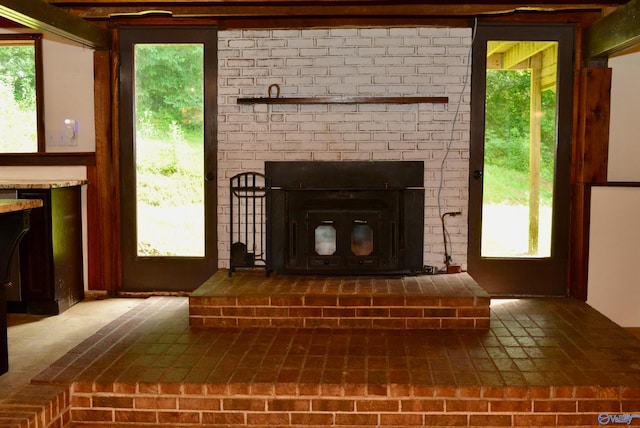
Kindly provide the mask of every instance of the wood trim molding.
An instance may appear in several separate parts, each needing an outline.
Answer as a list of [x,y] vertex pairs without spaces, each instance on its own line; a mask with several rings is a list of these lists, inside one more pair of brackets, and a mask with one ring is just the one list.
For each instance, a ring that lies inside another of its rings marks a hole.
[[7,166],[69,166],[82,165],[86,166],[95,165],[95,153],[87,152],[80,152],[76,153],[27,153],[23,154],[19,153],[4,154],[0,154],[0,165]]
[[96,159],[95,166],[88,169],[88,177],[92,185],[87,192],[88,228],[88,290],[98,290],[113,291],[116,283],[114,272],[114,221],[113,192],[111,176],[112,158],[110,139],[111,132],[111,62],[109,52],[105,51],[95,51],[94,56],[94,65],[95,81],[94,86],[96,142]]
[[610,92],[612,72],[610,68],[584,68],[580,76],[580,91],[576,99],[579,104],[577,139],[574,149],[572,165],[573,170],[570,255],[569,260],[569,292],[572,297],[586,302],[588,291],[589,235],[591,196],[591,189],[594,185],[607,183],[609,113],[610,109]]
[[609,144],[610,100],[612,69],[608,68],[585,68],[581,80],[580,109],[581,115],[579,122],[580,129],[577,146],[580,151],[578,160],[576,182],[581,183],[607,183],[608,152]]
[[591,186],[593,187],[619,187],[636,188],[640,187],[640,182],[608,182],[604,183],[596,183]]
[[578,183],[572,185],[571,204],[572,208],[571,239],[569,265],[569,295],[574,298],[586,302],[588,295],[589,237],[589,229],[591,198],[591,190],[592,186],[588,184]]

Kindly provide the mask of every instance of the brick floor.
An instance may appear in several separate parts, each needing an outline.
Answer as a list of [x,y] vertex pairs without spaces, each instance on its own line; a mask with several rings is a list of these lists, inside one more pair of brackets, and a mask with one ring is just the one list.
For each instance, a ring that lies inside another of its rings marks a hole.
[[[528,299],[492,302],[490,330],[484,331],[454,331],[304,328],[226,328],[194,329],[189,326],[188,297],[151,297],[98,332],[34,379],[34,385],[67,386],[70,392],[70,418],[74,427],[221,426],[339,426],[601,426],[597,419],[614,424],[613,418],[640,413],[640,341],[582,302],[563,298]],[[640,419],[630,419],[631,425],[640,425]]]
[[381,386],[388,389],[393,385],[456,386],[640,386],[640,341],[585,304],[571,299],[525,299],[493,305],[491,327],[488,332],[439,332],[422,330],[246,328],[196,329],[188,327],[188,298],[153,297],[100,331],[35,378],[37,382],[199,383],[222,385],[247,391],[254,384],[266,385],[271,389],[294,382],[317,393],[324,384],[380,390]]

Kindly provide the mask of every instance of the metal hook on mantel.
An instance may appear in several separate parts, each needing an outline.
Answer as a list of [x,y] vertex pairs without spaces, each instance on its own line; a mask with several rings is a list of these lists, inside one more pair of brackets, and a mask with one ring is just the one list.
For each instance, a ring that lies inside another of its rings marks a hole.
[[[278,84],[271,84],[268,88],[268,98],[279,98],[280,94],[280,88]],[[272,90],[274,87],[276,91],[275,93],[275,97],[272,96],[273,91]]]

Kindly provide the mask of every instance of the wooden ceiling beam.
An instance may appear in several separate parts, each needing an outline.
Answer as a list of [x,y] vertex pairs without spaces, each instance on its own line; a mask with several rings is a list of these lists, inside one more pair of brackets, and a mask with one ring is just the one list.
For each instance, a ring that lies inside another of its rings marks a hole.
[[604,5],[615,6],[625,4],[629,0],[565,0],[561,2],[552,0],[545,0],[534,2],[524,2],[513,0],[496,0],[483,2],[463,0],[333,0],[48,0],[49,3],[59,6],[67,6],[76,5],[84,7],[102,5],[106,6],[111,5],[129,6],[136,5],[148,5],[147,7],[157,8],[161,5],[206,5],[214,7],[218,5],[232,4],[239,5],[246,5],[250,7],[262,4],[287,5],[291,6],[300,5],[324,7],[331,5],[353,5],[364,6],[409,4],[420,5],[447,6],[451,9],[461,6],[488,5],[494,7],[503,7],[538,10],[543,9],[553,9],[569,7],[576,8],[589,8],[596,7],[600,8]]
[[[456,17],[497,16],[521,12],[601,11],[603,4],[586,2],[524,4],[507,2],[497,3],[460,3],[400,1],[364,1],[352,0],[348,1],[328,0],[311,2],[305,1],[260,1],[246,2],[241,0],[211,1],[206,3],[199,1],[155,1],[151,3],[144,1],[112,1],[107,3],[99,1],[85,1],[78,3],[67,0],[60,1],[50,0],[52,4],[66,9],[75,15],[88,19],[106,19],[116,15],[121,16],[125,14],[140,15],[153,13],[170,15],[176,18],[240,18],[263,17],[348,17],[370,17],[374,16],[397,17],[426,16],[437,18]],[[609,0],[616,5],[626,0]]]
[[111,36],[108,31],[94,24],[88,22],[42,0],[0,0],[0,16],[14,22],[32,29],[64,38],[95,49],[111,49]]
[[640,46],[640,0],[633,0],[628,3],[618,8],[611,13],[592,24],[586,31],[586,58],[590,59],[594,58],[607,57],[635,47]]

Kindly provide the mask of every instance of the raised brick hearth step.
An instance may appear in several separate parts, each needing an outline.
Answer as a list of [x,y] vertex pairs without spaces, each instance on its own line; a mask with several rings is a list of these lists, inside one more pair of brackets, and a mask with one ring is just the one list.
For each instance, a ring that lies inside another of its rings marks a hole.
[[489,328],[490,310],[490,297],[467,273],[386,278],[376,277],[302,277],[271,275],[267,277],[264,272],[256,271],[235,272],[230,278],[227,270],[220,270],[192,294],[189,303],[190,323],[191,327],[281,327],[304,328],[373,328],[396,329],[451,329],[484,330]]
[[[10,404],[12,413],[22,402],[29,413],[36,403],[40,414],[50,415],[59,407],[66,423],[3,425],[0,418],[0,427],[85,428],[218,427],[278,427],[282,428],[427,427],[449,426],[466,427],[565,427],[613,425],[640,412],[640,341],[584,303],[570,298],[495,300],[490,328],[487,332],[359,329],[243,328],[194,329],[188,326],[186,297],[151,297],[94,334],[37,376],[22,396],[0,404]],[[52,406],[44,407],[30,396],[37,387],[57,388],[66,385],[67,396],[51,395]],[[631,425],[638,425],[639,419],[631,419]]]

